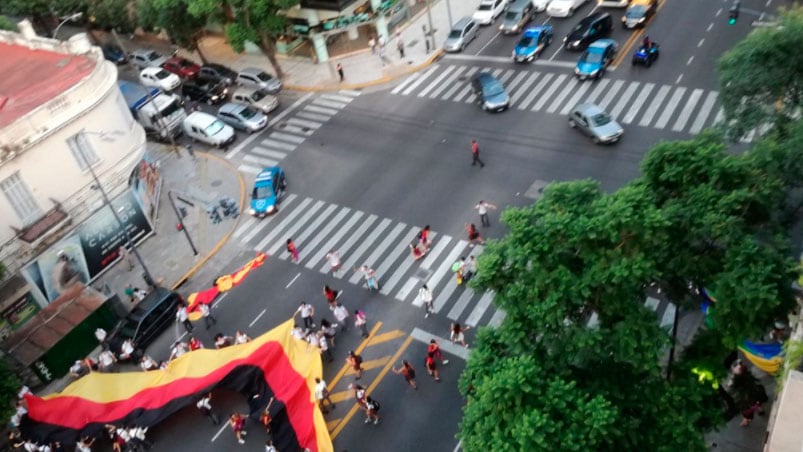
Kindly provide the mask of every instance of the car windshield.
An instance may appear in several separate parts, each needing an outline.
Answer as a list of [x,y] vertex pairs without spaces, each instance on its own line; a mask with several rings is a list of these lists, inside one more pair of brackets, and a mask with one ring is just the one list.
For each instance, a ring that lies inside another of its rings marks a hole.
[[461,30],[452,30],[449,35],[449,38],[456,39],[462,38],[461,37]]
[[273,196],[272,187],[269,185],[265,186],[255,187],[253,191],[252,197],[255,199],[264,199]]
[[272,76],[264,72],[260,72],[257,76],[261,81],[268,81],[272,80]]
[[250,119],[256,116],[257,112],[256,110],[246,107],[239,112],[239,116],[244,119]]
[[602,56],[603,56],[602,52],[596,52],[586,51],[583,56],[582,61],[586,61],[584,62],[592,64],[597,64],[602,62]]
[[493,79],[487,79],[483,84],[483,92],[486,97],[496,96],[505,92],[502,86],[497,80]]
[[159,70],[161,71],[156,72],[155,77],[161,80],[168,78],[171,74],[168,72],[164,70]]
[[155,52],[150,52],[147,56],[147,58],[149,61],[153,61],[158,59],[162,56],[161,55]]
[[478,8],[479,11],[488,11],[492,10],[492,4],[486,4],[482,3],[484,4],[480,4]]
[[631,18],[640,18],[644,16],[645,12],[645,7],[642,5],[635,5],[628,9],[626,13],[626,17]]
[[183,68],[189,68],[193,66],[193,63],[187,60],[181,60],[179,63],[179,65]]
[[506,13],[505,20],[513,21],[517,21],[519,17],[519,13],[514,11],[510,11]]
[[267,93],[267,92],[261,90],[257,90],[252,93],[251,97],[254,101],[258,101],[266,97]]
[[533,37],[529,36],[524,36],[519,42],[519,46],[524,47],[529,47],[533,45],[535,41]]
[[578,33],[582,31],[586,28],[587,28],[585,24],[581,23],[579,24],[578,24],[571,30],[570,35],[573,34]]
[[210,125],[206,127],[205,132],[206,135],[211,137],[217,134],[224,128],[224,124],[220,121],[218,120],[213,121]]
[[602,126],[607,124],[611,122],[611,117],[607,113],[603,112],[599,112],[591,117],[591,122],[593,126]]

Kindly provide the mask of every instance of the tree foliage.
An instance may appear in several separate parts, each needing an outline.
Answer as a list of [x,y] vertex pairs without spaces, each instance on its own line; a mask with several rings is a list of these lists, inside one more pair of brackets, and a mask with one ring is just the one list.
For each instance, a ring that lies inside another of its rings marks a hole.
[[[603,193],[597,183],[588,180],[550,184],[536,203],[528,207],[507,209],[501,216],[510,231],[503,239],[490,242],[479,259],[479,271],[472,285],[495,291],[495,304],[508,314],[500,329],[481,331],[474,351],[461,380],[461,389],[468,399],[460,434],[465,450],[704,450],[703,432],[722,422],[722,398],[711,384],[699,382],[693,369],[700,368],[721,374],[724,355],[744,338],[756,335],[794,303],[788,288],[796,267],[789,257],[789,242],[778,214],[796,181],[790,171],[801,163],[788,161],[798,156],[785,142],[761,143],[742,155],[727,154],[720,134],[704,134],[690,141],[661,143],[651,150],[642,165],[644,175],[611,194]],[[673,368],[672,378],[667,380],[662,362],[671,341],[668,332],[660,328],[653,312],[643,306],[647,286],[658,286],[683,308],[698,308],[690,287],[706,287],[718,295],[711,334],[702,335],[713,358],[696,347]]]
[[14,414],[14,407],[21,384],[19,379],[9,366],[5,359],[0,359],[0,418],[4,419],[8,419]]
[[[3,15],[0,15],[0,30],[12,31],[14,32],[18,31],[16,24],[7,17]],[[2,278],[2,271],[0,271],[0,278]]]
[[781,14],[779,27],[755,29],[721,58],[718,63],[721,99],[726,115],[729,134],[733,139],[743,137],[755,128],[767,125],[783,129],[799,115],[803,104],[803,54],[799,51],[803,46],[803,7],[797,6]]
[[199,47],[199,41],[205,33],[207,24],[216,19],[209,14],[199,13],[195,15],[190,7],[195,5],[192,0],[143,0],[138,3],[138,12],[141,26],[149,29],[158,27],[168,31],[171,39],[178,45],[189,50],[197,51],[205,63],[206,59]]

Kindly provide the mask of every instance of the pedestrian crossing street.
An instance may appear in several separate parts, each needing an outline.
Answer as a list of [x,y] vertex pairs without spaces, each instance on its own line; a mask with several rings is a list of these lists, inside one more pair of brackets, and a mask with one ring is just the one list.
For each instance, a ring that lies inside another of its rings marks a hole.
[[567,115],[572,107],[581,102],[592,102],[598,104],[621,123],[694,134],[698,134],[705,128],[721,121],[725,115],[717,102],[719,96],[717,91],[647,82],[606,78],[596,81],[579,81],[570,73],[551,73],[519,68],[500,68],[475,66],[434,64],[427,70],[414,73],[393,89],[390,93],[397,95],[471,103],[475,101],[475,95],[470,92],[469,76],[481,71],[490,72],[502,82],[511,97],[511,109]]
[[[285,251],[286,238],[293,238],[300,253],[298,265],[323,274],[331,272],[324,255],[333,248],[338,251],[342,260],[342,269],[335,277],[358,287],[364,284],[361,275],[353,270],[364,264],[375,269],[383,295],[421,308],[424,304],[417,296],[419,287],[425,282],[433,293],[434,313],[443,313],[451,320],[474,327],[478,325],[499,326],[504,318],[504,312],[492,306],[493,292],[476,293],[465,285],[457,286],[451,267],[460,257],[477,256],[482,252],[483,246],[471,247],[466,240],[437,232],[430,232],[432,243],[429,253],[422,259],[415,262],[408,248],[420,231],[420,227],[351,208],[293,194],[289,194],[281,203],[277,214],[261,219],[249,217],[234,232],[232,238],[257,251],[264,252],[274,259],[288,260],[291,256]],[[649,297],[644,304],[659,314],[663,327],[668,318],[670,326],[674,313],[674,305]],[[588,324],[594,326],[596,319],[593,315]]]
[[317,96],[289,118],[271,125],[269,133],[256,144],[247,150],[238,169],[242,172],[255,175],[259,173],[263,168],[276,165],[299,146],[319,128],[357,97],[361,92],[348,90],[341,90],[336,93],[324,93]]

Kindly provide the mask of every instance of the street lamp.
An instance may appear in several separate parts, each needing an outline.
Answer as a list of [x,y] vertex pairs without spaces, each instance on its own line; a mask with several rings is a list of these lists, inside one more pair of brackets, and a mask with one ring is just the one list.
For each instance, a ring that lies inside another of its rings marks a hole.
[[[76,156],[80,156],[80,158],[89,171],[93,178],[95,185],[91,188],[99,190],[105,205],[109,207],[118,225],[125,235],[127,245],[133,252],[136,258],[143,270],[143,274],[146,284],[156,287],[155,281],[149,271],[131,238],[128,228],[123,223],[94,171],[93,164],[88,157],[86,152],[90,146],[85,136],[89,134],[100,136],[103,141],[112,142],[115,140],[109,138],[107,133],[88,132],[83,130],[67,138],[67,144]],[[123,132],[115,131],[110,134],[119,136]]]
[[83,12],[77,12],[66,16],[60,17],[61,21],[58,25],[53,33],[52,37],[55,39],[60,29],[66,22],[70,22],[75,21],[79,19],[83,16]]

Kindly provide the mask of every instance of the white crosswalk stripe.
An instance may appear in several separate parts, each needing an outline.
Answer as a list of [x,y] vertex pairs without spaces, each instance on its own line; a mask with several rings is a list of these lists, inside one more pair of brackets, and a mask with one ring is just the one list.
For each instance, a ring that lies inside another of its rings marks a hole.
[[259,146],[256,146],[249,151],[263,156],[269,157],[277,161],[285,158],[287,154],[283,152],[278,152],[263,148]]
[[402,222],[319,200],[288,194],[280,204],[278,213],[264,218],[248,218],[233,232],[233,238],[249,248],[266,252],[270,259],[290,260],[290,255],[285,250],[286,240],[292,237],[300,253],[298,265],[303,265],[307,270],[325,274],[331,272],[325,257],[326,252],[335,249],[341,254],[342,270],[335,275],[344,284],[364,286],[364,275],[353,270],[364,264],[377,270],[382,295],[419,307],[422,301],[417,298],[418,287],[426,283],[433,292],[434,310],[452,320],[472,326],[494,322],[498,326],[505,316],[492,305],[493,293],[476,293],[465,284],[459,286],[451,269],[454,262],[470,255],[478,256],[482,251],[482,246],[470,247],[467,241],[430,231],[431,248],[424,258],[416,261],[410,254],[409,245],[416,240],[421,227],[408,225]]
[[542,72],[522,67],[508,68],[442,64],[433,66],[421,72],[413,74],[391,90],[391,94],[443,100],[464,103],[471,103],[477,100],[470,87],[470,77],[477,72],[488,72],[495,76],[506,88],[510,97],[512,108],[534,112],[565,115],[577,104],[587,102],[596,103],[624,124],[636,124],[641,127],[650,127],[663,129],[671,127],[672,131],[698,134],[706,127],[714,125],[717,120],[711,113],[718,108],[718,92],[687,87],[608,78],[582,83],[569,74]]

